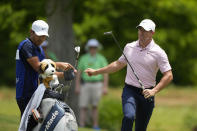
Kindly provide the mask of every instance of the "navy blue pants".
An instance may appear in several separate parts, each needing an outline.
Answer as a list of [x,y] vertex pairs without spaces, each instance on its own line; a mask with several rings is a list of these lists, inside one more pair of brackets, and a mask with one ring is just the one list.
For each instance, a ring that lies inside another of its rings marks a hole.
[[18,99],[16,100],[21,113],[21,119],[22,117],[22,116],[26,108],[27,104],[28,104],[30,99],[31,99],[31,97],[29,98],[24,98]]
[[142,94],[142,89],[131,86],[132,85],[125,84],[122,95],[122,104],[123,112],[124,116],[122,122],[122,126],[121,131],[132,131],[134,120],[135,122],[135,131],[146,131],[147,126],[151,117],[154,106],[154,99],[153,97],[153,101],[150,101],[144,98],[144,97]]

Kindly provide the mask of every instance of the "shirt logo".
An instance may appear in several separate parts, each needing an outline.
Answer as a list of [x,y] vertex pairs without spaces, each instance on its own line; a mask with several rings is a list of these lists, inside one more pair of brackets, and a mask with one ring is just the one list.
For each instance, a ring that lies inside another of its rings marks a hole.
[[16,78],[16,85],[19,81],[19,78]]
[[14,59],[19,60],[20,59],[19,54],[19,50],[17,50],[16,53],[16,58]]

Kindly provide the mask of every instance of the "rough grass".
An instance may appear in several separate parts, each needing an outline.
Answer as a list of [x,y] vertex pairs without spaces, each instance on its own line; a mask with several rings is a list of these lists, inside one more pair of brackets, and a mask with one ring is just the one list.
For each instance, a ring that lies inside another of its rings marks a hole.
[[[170,86],[164,90],[156,96],[156,106],[149,124],[148,131],[192,131],[192,130],[197,124],[197,88],[192,88],[188,87],[186,88]],[[13,131],[17,130],[19,122],[19,110],[16,104],[15,97],[15,90],[10,88],[0,87],[0,131]],[[122,89],[120,88],[118,89],[111,89],[110,88],[108,96],[106,96],[102,99],[118,99],[120,103],[121,93]],[[79,129],[79,131],[93,131],[90,129],[85,128],[83,129]],[[101,103],[102,105],[102,100]],[[116,123],[119,124],[121,123]],[[119,130],[121,129],[116,129]]]
[[185,87],[186,88],[180,87],[176,88],[172,86],[171,86],[161,92],[157,97],[156,95],[156,107],[153,113],[148,129],[151,131],[192,131],[193,129],[197,124],[197,88]]
[[18,125],[19,121],[19,111],[17,107],[15,99],[14,100],[15,95],[15,91],[12,89],[8,89],[4,87],[1,87],[0,92],[0,130],[3,131],[13,131],[17,130]]

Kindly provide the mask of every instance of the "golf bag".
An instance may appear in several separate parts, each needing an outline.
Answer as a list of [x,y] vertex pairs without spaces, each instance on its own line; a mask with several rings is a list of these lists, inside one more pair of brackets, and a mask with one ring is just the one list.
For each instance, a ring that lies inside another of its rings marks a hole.
[[[36,126],[34,124],[33,131],[78,131],[78,128],[76,120],[74,113],[70,107],[64,102],[63,101],[62,102],[63,98],[62,94],[59,94],[59,93],[52,90],[46,89],[42,100],[40,105],[38,109],[37,109],[39,114],[41,114],[38,116],[42,118],[38,118],[37,116],[33,116],[36,114],[31,115],[35,118],[33,119],[37,119]],[[32,121],[30,118],[29,125]],[[35,124],[35,120],[34,121]],[[30,130],[32,130],[31,128]]]

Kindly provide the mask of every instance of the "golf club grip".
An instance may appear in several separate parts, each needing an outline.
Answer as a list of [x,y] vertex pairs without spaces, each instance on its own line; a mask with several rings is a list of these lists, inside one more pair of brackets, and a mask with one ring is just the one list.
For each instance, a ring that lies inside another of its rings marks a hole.
[[[154,100],[154,96],[152,96],[148,98],[144,98],[146,99],[150,102],[152,102]],[[145,90],[144,86],[143,88],[142,86],[142,90]]]

